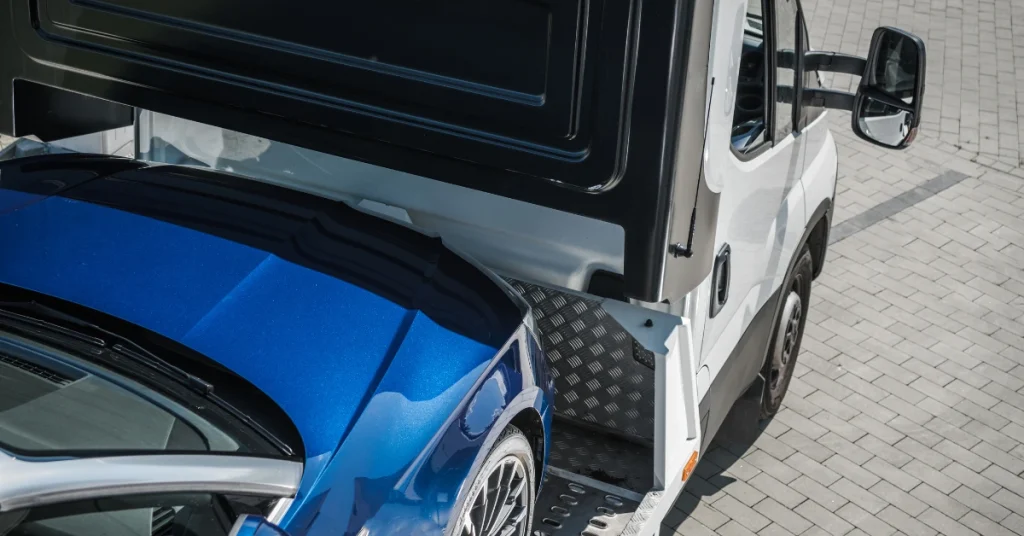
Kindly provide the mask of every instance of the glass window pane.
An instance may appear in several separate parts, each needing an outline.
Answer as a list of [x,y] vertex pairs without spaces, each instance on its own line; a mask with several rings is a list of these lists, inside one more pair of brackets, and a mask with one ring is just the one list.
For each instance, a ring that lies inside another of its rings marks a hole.
[[[807,104],[809,101],[806,97],[800,104],[800,122],[798,128],[802,130],[824,112],[824,107]],[[806,70],[803,74],[803,89],[819,89],[821,86],[818,71]],[[802,19],[801,24],[803,40],[802,43],[802,48],[805,52],[811,49],[806,21]]]
[[731,138],[731,143],[734,149],[740,152],[748,152],[762,145],[769,137],[770,133],[766,127],[768,110],[765,105],[768,92],[766,90],[766,65],[768,65],[765,45],[762,0],[749,0],[744,27],[743,44],[738,70],[738,86],[736,91]]
[[797,17],[798,9],[797,0],[775,0],[775,29],[777,65],[776,78],[775,140],[781,140],[791,133],[793,129],[793,109],[792,102],[796,79],[797,23]]

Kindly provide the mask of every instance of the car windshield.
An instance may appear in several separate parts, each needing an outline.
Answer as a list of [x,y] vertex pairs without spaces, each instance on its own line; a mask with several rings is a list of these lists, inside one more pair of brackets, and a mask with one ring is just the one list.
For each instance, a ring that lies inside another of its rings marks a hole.
[[7,333],[0,332],[0,447],[11,452],[36,456],[51,456],[74,452],[109,451],[204,451],[233,452],[244,450],[233,438],[184,406],[128,378],[57,349]]

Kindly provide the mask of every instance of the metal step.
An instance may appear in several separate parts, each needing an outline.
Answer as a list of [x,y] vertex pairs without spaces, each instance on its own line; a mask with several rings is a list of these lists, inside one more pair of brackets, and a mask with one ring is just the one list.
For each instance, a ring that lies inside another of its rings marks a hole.
[[640,505],[643,495],[553,467],[549,466],[541,493],[537,500],[533,526],[533,536],[617,536],[621,534]]

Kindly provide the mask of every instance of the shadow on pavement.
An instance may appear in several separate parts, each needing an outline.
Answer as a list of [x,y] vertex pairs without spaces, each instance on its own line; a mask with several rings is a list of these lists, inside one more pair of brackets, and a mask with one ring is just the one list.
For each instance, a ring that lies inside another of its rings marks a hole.
[[[683,493],[674,506],[675,511],[666,517],[665,523],[671,530],[679,530],[679,526],[696,511],[706,497],[715,502],[722,494],[722,490],[738,480],[730,474],[746,479],[743,473],[758,471],[741,460],[742,456],[750,450],[773,419],[757,422],[761,405],[740,399],[733,407],[719,431],[708,446],[707,450],[687,484]],[[706,524],[713,520],[703,518],[710,515],[723,516],[715,512],[697,512],[696,520]]]

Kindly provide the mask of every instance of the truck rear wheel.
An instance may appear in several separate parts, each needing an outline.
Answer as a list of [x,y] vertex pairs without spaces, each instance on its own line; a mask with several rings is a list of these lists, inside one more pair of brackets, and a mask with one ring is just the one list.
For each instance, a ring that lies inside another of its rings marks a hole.
[[504,430],[475,476],[469,489],[451,522],[453,529],[450,536],[480,536],[492,534],[506,536],[528,536],[536,499],[535,467],[533,451],[527,438],[519,429],[511,425]]
[[813,276],[813,258],[808,246],[804,245],[796,262],[781,288],[781,308],[777,317],[763,370],[764,384],[761,408],[761,419],[773,417],[779,410],[788,388],[795,367],[808,313],[810,297],[810,287]]

